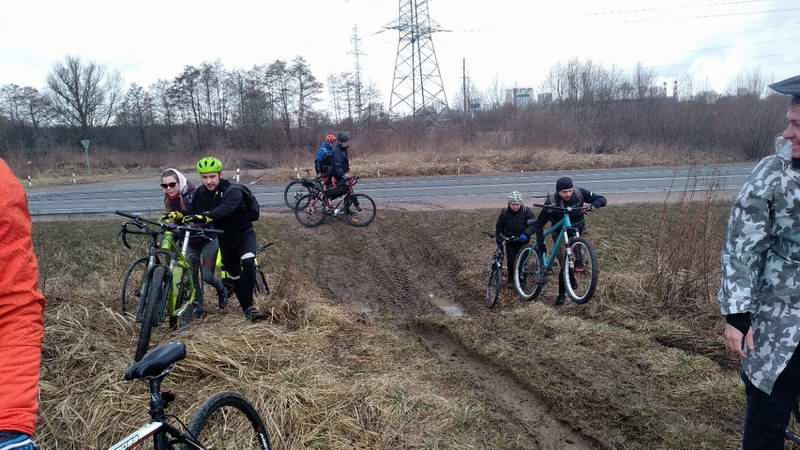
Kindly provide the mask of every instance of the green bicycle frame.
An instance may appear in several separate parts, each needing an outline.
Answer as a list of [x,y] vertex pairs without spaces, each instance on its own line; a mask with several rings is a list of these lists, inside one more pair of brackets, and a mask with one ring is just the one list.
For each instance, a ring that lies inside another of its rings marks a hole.
[[545,269],[552,267],[558,254],[558,250],[560,247],[563,240],[566,244],[567,234],[566,230],[572,227],[572,223],[568,213],[566,211],[562,219],[543,233],[544,241],[548,236],[552,236],[553,234],[558,233],[556,240],[549,253],[542,255]]
[[186,253],[188,249],[189,236],[189,232],[186,232],[181,249],[177,248],[172,230],[165,230],[160,248],[170,255],[170,262],[167,273],[169,274],[171,287],[166,304],[166,312],[171,317],[176,317],[183,313],[187,307],[195,301],[196,297],[196,290],[194,284],[195,280],[190,275],[189,279],[191,284],[188,301],[181,305],[180,309],[176,310],[177,301],[180,294],[181,284],[183,277],[184,271],[188,271],[191,275],[192,266],[186,257]]

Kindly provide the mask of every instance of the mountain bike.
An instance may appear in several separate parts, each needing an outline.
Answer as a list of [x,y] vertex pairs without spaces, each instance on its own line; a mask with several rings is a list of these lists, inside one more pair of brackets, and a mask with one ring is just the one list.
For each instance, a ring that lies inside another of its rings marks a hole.
[[[366,227],[373,221],[376,215],[375,203],[370,196],[360,193],[353,193],[353,187],[359,182],[359,177],[350,177],[346,179],[347,192],[335,203],[325,195],[327,190],[320,190],[304,195],[297,200],[295,211],[296,217],[301,224],[307,227],[315,227],[319,225],[329,216],[338,217],[353,226],[360,227]],[[331,189],[335,188],[335,181],[331,180]],[[328,184],[323,181],[323,185]]]
[[[165,317],[169,317],[169,324],[171,328],[188,326],[193,317],[197,285],[203,281],[200,267],[189,262],[186,255],[190,238],[224,233],[221,230],[156,222],[117,210],[118,215],[131,219],[131,222],[123,222],[121,232],[123,243],[128,249],[127,235],[131,234],[150,235],[151,239],[148,254],[148,267],[142,281],[138,302],[135,308],[125,302],[133,299],[129,298],[123,301],[123,312],[133,315],[140,326],[140,331],[137,341],[134,360],[138,362],[148,350],[153,328],[162,323]],[[175,239],[175,233],[183,233],[183,244],[178,249]],[[129,225],[134,226],[135,230],[128,229]],[[157,236],[161,236],[160,244]]]
[[[122,450],[132,448],[152,439],[155,450],[182,449],[206,450],[217,449],[250,449],[271,450],[269,435],[263,420],[254,406],[239,394],[230,392],[218,394],[206,400],[192,418],[188,427],[173,415],[166,415],[166,409],[177,399],[174,393],[160,390],[165,377],[174,369],[176,363],[186,357],[186,346],[180,342],[171,342],[151,350],[141,360],[130,367],[125,376],[126,380],[146,380],[149,385],[149,414],[152,421],[116,443],[108,450]],[[186,431],[182,431],[168,423],[168,417],[174,418]]]
[[291,209],[296,209],[298,200],[303,196],[323,189],[322,178],[318,177],[314,178],[310,178],[310,170],[306,169],[307,177],[295,179],[290,179],[290,181],[287,185],[284,192],[284,200],[286,205]]
[[[266,276],[258,260],[258,255],[274,244],[272,241],[270,243],[258,246],[255,259],[256,277],[254,288],[254,294],[258,294],[269,295],[270,291]],[[221,251],[217,251],[215,266],[220,274],[220,279],[223,283],[230,294],[233,294],[234,284],[228,273],[224,270],[221,255]]]
[[[555,236],[555,241],[549,253],[540,254],[536,249],[536,243],[530,243],[521,249],[516,259],[515,286],[520,298],[525,301],[533,300],[539,295],[547,281],[548,276],[553,270],[563,245],[565,249],[563,256],[562,266],[559,271],[565,282],[566,293],[575,304],[584,304],[590,300],[597,286],[599,269],[596,252],[592,243],[579,235],[579,230],[572,224],[569,214],[582,208],[569,207],[565,208],[542,204],[533,204],[535,206],[563,212],[563,218],[544,232],[544,237]],[[589,212],[591,208],[582,210]]]
[[[502,243],[498,244],[490,262],[490,272],[487,284],[485,301],[488,308],[492,308],[496,304],[501,288],[502,269],[506,256],[506,246],[508,242],[515,242],[519,240],[516,236],[508,237],[501,235]],[[493,239],[495,238],[495,234],[487,232],[483,233]]]

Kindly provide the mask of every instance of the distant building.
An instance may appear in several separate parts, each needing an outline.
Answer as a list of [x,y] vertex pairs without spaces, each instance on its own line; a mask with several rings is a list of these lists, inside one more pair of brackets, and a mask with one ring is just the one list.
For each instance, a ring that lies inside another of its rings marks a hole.
[[533,94],[533,88],[513,88],[506,90],[506,104],[509,104],[515,107],[525,107],[529,106],[532,102]]
[[542,93],[538,94],[537,99],[537,103],[541,105],[547,105],[552,103],[553,101],[553,94],[548,92],[549,93]]

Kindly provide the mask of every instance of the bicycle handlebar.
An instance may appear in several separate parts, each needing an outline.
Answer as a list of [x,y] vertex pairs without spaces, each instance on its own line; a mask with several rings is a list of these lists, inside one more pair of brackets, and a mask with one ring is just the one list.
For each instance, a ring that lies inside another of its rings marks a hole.
[[570,213],[573,212],[584,212],[584,213],[592,211],[596,208],[590,205],[589,204],[585,210],[583,206],[577,207],[560,207],[551,205],[534,203],[533,206],[540,207],[546,209],[556,210],[558,211]]
[[[500,236],[503,241],[514,241],[518,240],[518,236],[512,236],[508,237],[504,235],[501,234]],[[487,232],[482,232],[493,239],[497,236],[493,233]]]

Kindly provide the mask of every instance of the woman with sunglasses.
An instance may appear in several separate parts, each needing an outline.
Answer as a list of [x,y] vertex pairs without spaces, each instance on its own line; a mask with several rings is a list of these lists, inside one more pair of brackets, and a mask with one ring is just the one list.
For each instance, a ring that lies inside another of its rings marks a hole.
[[[177,222],[188,212],[195,189],[194,185],[186,179],[185,175],[178,170],[170,168],[163,171],[161,175],[161,186],[164,191],[164,200],[166,217]],[[220,308],[224,308],[227,301],[227,291],[220,279],[214,276],[216,257],[219,248],[218,239],[206,237],[196,237],[190,239],[187,257],[191,263],[201,265],[203,281],[216,289],[218,297],[218,304]],[[195,305],[195,314],[198,318],[206,315],[203,303],[203,289],[201,283],[196,282],[197,290]]]

